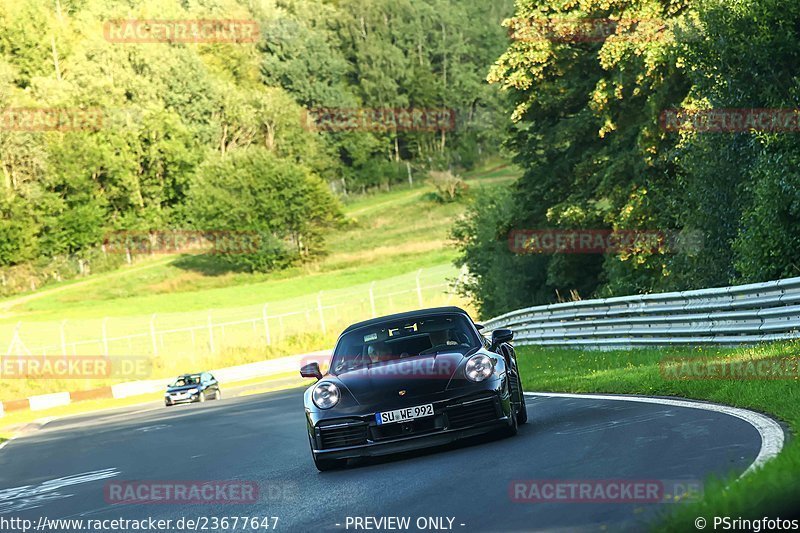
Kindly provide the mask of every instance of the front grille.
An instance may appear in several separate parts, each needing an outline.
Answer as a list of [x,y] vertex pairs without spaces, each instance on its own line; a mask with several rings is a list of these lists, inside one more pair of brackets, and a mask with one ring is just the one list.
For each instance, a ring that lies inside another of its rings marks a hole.
[[321,439],[321,444],[323,449],[327,449],[367,444],[367,423],[358,423],[356,424],[351,424],[333,425],[329,427],[320,427],[319,432]]
[[444,425],[444,419],[439,415],[435,416],[418,419],[406,422],[394,423],[373,426],[371,430],[372,432],[373,440],[378,440],[420,434],[443,429]]
[[497,405],[492,397],[468,402],[448,408],[447,412],[450,428],[454,428],[465,427],[497,419],[499,416]]

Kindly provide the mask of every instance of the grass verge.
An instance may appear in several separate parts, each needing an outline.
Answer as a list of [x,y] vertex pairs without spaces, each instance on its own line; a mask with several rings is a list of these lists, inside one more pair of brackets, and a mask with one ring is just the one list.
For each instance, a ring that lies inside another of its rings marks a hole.
[[[784,422],[794,434],[800,430],[800,380],[795,372],[794,378],[770,379],[682,379],[661,368],[665,359],[703,358],[718,361],[735,359],[744,363],[764,360],[773,363],[787,357],[794,358],[800,348],[799,342],[785,342],[746,348],[697,348],[640,349],[628,351],[586,351],[529,347],[519,347],[518,352],[525,390],[531,391],[590,393],[613,393],[679,397],[711,401],[766,413]],[[797,504],[800,500],[800,446],[796,439],[789,439],[780,455],[759,470],[739,480],[734,472],[726,478],[706,479],[703,500],[670,508],[653,528],[659,531],[680,531],[695,530],[694,522],[697,517],[704,517],[712,530],[714,517],[761,519],[765,516],[787,518],[797,516]]]

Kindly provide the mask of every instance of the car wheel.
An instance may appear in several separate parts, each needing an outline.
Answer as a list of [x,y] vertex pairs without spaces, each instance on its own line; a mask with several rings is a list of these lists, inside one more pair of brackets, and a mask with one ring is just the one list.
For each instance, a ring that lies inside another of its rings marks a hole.
[[[510,424],[508,427],[500,429],[498,432],[501,436],[509,437],[514,436],[518,433],[518,413],[515,411],[513,399],[510,401],[511,410],[508,417]],[[507,386],[510,392],[512,388],[510,382],[507,382]],[[510,394],[510,398],[514,397]]]
[[222,399],[222,395],[221,390],[218,389],[215,394],[215,400],[219,400]]
[[522,425],[526,423],[528,419],[527,407],[524,394],[522,387],[521,380],[517,377],[518,388],[520,396],[520,407],[517,413],[517,421],[518,425]]
[[510,423],[510,427],[500,429],[498,433],[502,437],[512,437],[518,434],[518,428],[517,417],[513,414],[509,417]]
[[168,401],[165,401],[165,406],[168,407],[172,405],[172,403]]
[[198,401],[201,403],[205,402],[206,398],[205,395],[205,391],[201,391],[198,396]]

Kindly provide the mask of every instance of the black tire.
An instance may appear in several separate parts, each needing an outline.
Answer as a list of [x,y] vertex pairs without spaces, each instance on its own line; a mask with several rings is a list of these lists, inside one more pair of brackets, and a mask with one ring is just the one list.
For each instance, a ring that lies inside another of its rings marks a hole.
[[[506,428],[502,428],[499,432],[501,436],[507,437],[511,437],[517,435],[518,431],[518,415],[515,410],[513,398],[512,397],[510,403],[511,411],[509,415],[510,425]],[[507,386],[510,393],[511,389],[511,384],[507,380]]]
[[171,402],[165,401],[165,407],[168,407],[174,405]]
[[201,391],[198,395],[198,400],[196,400],[200,403],[202,403],[206,401],[205,391]]
[[509,418],[511,422],[510,426],[506,428],[500,429],[500,434],[504,437],[512,437],[518,435],[518,426],[517,417],[512,413]]
[[222,395],[221,390],[217,389],[217,390],[215,394],[215,400],[220,400],[222,399]]
[[517,413],[517,421],[518,425],[522,425],[528,422],[528,418],[527,407],[525,399],[524,390],[523,392],[521,381],[517,375],[517,381],[520,398],[520,407]]

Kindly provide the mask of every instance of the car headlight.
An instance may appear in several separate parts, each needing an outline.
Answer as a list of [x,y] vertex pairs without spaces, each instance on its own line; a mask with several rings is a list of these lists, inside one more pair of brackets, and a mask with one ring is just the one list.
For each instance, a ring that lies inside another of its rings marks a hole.
[[312,400],[317,407],[321,409],[327,409],[331,408],[337,404],[341,396],[339,389],[334,383],[328,382],[321,382],[312,390]]
[[477,354],[470,358],[465,365],[465,375],[470,381],[477,382],[483,381],[491,376],[494,372],[494,359],[482,354]]

